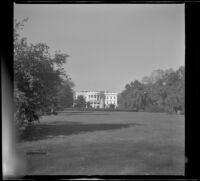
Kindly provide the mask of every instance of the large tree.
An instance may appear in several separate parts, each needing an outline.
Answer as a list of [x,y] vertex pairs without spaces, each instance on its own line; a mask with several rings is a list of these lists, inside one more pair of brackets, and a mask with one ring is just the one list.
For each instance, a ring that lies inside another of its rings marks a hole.
[[49,47],[44,43],[39,43],[33,44],[28,42],[26,38],[21,38],[19,32],[19,31],[23,26],[24,21],[21,22],[15,21],[14,32],[14,84],[15,106],[15,117],[18,122],[23,123],[25,119],[31,122],[38,118],[38,112],[44,111],[52,108],[56,106],[57,101],[57,91],[58,87],[62,85],[63,81],[69,78],[63,68],[63,66],[66,62],[67,55],[56,51],[54,55],[49,54]]

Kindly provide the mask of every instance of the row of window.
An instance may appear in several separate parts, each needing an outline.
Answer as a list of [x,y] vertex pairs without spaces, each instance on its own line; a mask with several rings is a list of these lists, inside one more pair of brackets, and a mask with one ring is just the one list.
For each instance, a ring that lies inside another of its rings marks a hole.
[[99,98],[100,100],[100,96],[94,95],[89,95],[89,98]]
[[105,102],[105,104],[115,104],[115,102]]
[[[105,104],[115,104],[115,102],[111,101],[106,101]],[[93,101],[95,102],[90,101],[90,104],[100,104],[100,102],[97,102]]]
[[106,99],[115,99],[115,96],[106,96]]
[[[89,95],[89,98],[95,98],[100,99],[100,96],[96,95]],[[115,99],[115,96],[106,96],[105,99]]]

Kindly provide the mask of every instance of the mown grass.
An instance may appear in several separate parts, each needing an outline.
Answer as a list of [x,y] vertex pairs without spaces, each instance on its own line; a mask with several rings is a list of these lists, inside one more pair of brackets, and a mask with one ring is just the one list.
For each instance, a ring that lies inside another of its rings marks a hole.
[[[72,113],[61,113],[57,116],[44,116],[40,123],[29,128],[22,137],[21,141],[16,146],[18,151],[24,155],[27,163],[27,168],[25,174],[32,175],[50,175],[48,174],[63,175],[129,175],[184,175],[184,116],[171,115],[159,113],[119,112],[98,112]],[[45,152],[45,154],[27,154],[34,151],[38,151]]]

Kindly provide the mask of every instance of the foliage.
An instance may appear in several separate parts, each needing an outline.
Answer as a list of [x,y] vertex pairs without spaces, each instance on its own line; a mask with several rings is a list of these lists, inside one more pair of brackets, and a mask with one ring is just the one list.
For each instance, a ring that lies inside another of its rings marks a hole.
[[115,105],[113,104],[109,104],[109,108],[111,109],[115,109]]
[[92,108],[91,104],[88,100],[88,102],[86,102],[86,107],[88,108]]
[[122,108],[132,109],[135,110],[144,109],[148,102],[149,103],[150,98],[146,89],[144,85],[137,80],[133,82],[130,82],[132,83],[126,85],[126,90],[122,92],[120,97],[119,100],[119,104],[121,104]]
[[15,122],[18,126],[22,126],[23,122],[24,124],[25,118],[25,109],[28,105],[28,101],[26,96],[25,96],[23,92],[19,91],[15,86],[14,91],[14,101],[15,105],[14,103],[15,107],[14,116]]
[[153,71],[149,77],[147,76],[144,77],[141,82],[137,80],[126,85],[124,90],[120,93],[119,98],[119,107],[123,109],[141,110],[150,111],[175,112],[180,109],[183,113],[185,109],[184,106],[184,99],[185,99],[184,95],[185,83],[184,85],[185,79],[185,70],[182,65],[176,72],[172,69],[165,70],[157,70]]
[[[44,43],[29,44],[26,38],[20,38],[19,31],[23,27],[23,23],[28,20],[26,20],[19,22],[15,20],[14,33],[14,73],[15,91],[14,89],[16,111],[15,113],[17,122],[23,123],[25,119],[31,122],[38,119],[39,113],[49,109],[54,109],[59,102],[59,100],[62,98],[57,96],[58,94],[58,88],[62,87],[59,91],[66,90],[71,93],[70,86],[66,87],[65,81],[69,79],[64,70],[63,66],[66,62],[68,55],[63,53],[57,52],[52,56],[49,52],[49,47]],[[64,99],[66,100],[67,95]],[[60,94],[61,96],[64,94]]]
[[85,108],[86,106],[86,102],[85,98],[81,95],[79,95],[75,101],[75,106],[73,107],[81,108]]
[[66,80],[62,82],[62,84],[58,86],[57,91],[57,109],[61,109],[61,110],[65,108],[69,108],[72,107],[74,100],[73,96],[74,94],[72,87],[74,86],[74,83],[70,80]]

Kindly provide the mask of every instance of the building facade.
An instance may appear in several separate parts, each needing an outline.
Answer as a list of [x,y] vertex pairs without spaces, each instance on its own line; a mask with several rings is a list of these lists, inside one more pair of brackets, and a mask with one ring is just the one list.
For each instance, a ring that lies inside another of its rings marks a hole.
[[91,107],[94,108],[109,108],[113,104],[116,109],[118,105],[117,102],[117,93],[113,93],[106,91],[82,91],[80,92],[76,92],[75,97],[76,100],[78,96],[81,95],[85,98],[86,102],[89,102]]

